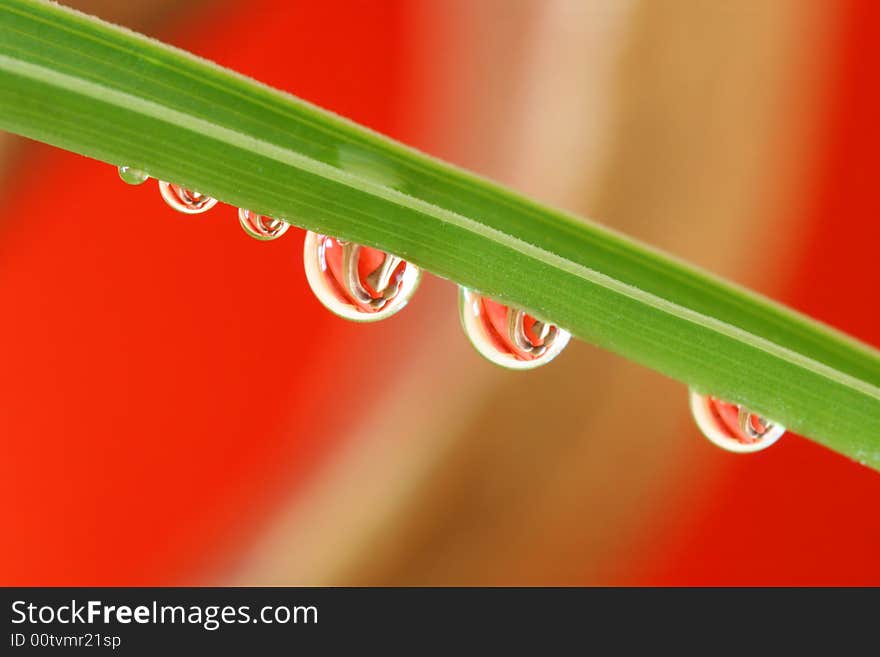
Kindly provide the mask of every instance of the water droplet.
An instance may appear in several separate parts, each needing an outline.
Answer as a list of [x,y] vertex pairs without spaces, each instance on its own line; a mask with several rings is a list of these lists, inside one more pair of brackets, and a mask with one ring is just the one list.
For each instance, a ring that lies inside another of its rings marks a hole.
[[218,200],[195,191],[173,184],[163,181],[159,181],[159,187],[161,195],[168,205],[179,212],[187,214],[201,214],[211,209],[217,204]]
[[737,404],[731,404],[710,396],[690,390],[690,403],[691,411],[698,427],[705,436],[716,445],[731,452],[744,453],[756,452],[765,449],[776,442],[786,431],[785,427],[751,412]]
[[571,337],[569,333],[550,324],[537,320],[521,310],[509,307],[477,294],[461,286],[459,292],[459,311],[465,333],[480,354],[492,362],[506,368],[521,370],[532,369],[551,361],[565,348]]
[[256,239],[263,241],[267,241],[277,239],[286,233],[290,226],[287,222],[255,213],[249,210],[239,207],[238,214],[241,225],[247,234]]
[[346,319],[361,322],[377,321],[391,316],[403,308],[412,297],[421,279],[421,271],[415,266],[397,257],[376,249],[310,232],[306,234],[304,249],[304,262],[307,279],[313,291],[322,304],[332,312]]
[[119,166],[118,169],[119,177],[128,184],[133,185],[139,185],[147,181],[149,178],[148,174],[144,171],[127,166]]

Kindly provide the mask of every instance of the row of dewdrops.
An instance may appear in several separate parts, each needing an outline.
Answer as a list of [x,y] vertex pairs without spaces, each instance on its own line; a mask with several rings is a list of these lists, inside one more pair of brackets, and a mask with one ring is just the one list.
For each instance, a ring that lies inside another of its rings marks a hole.
[[[305,238],[304,263],[308,284],[322,304],[335,314],[352,321],[369,322],[385,319],[400,311],[412,297],[421,279],[420,269],[398,257],[372,248],[308,231]],[[510,369],[527,370],[548,363],[564,349],[571,337],[568,332],[531,316],[522,310],[508,307],[460,286],[459,291],[459,308],[464,331],[479,353],[493,363]],[[692,390],[690,394],[690,406],[697,425],[712,442],[729,451],[744,453],[758,451],[770,446],[785,432],[785,428],[741,407]],[[160,193],[169,206],[182,213],[194,215],[206,212],[218,204],[216,199],[172,183],[158,181]],[[288,231],[290,223],[240,208],[237,215],[246,234],[263,241],[278,239]],[[119,174],[124,182],[135,185],[145,183],[150,177],[142,171],[126,166],[119,166]]]

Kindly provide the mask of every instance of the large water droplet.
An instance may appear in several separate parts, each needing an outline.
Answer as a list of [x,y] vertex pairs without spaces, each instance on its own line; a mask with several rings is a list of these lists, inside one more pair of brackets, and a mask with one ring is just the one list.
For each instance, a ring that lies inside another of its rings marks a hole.
[[421,271],[415,266],[397,257],[379,250],[321,235],[309,231],[306,235],[304,249],[304,262],[307,279],[319,301],[332,312],[346,319],[361,322],[377,321],[391,316],[403,308],[412,297],[421,279]]
[[158,182],[161,195],[168,205],[179,212],[187,214],[201,214],[213,208],[217,204],[218,200],[195,191],[187,189],[183,187],[163,181]]
[[477,294],[461,286],[459,292],[459,308],[461,320],[465,333],[479,353],[492,362],[506,368],[521,370],[532,369],[549,362],[565,348],[571,337],[569,333],[550,324],[537,320],[521,310],[509,307]]
[[277,239],[286,233],[290,226],[287,222],[277,219],[258,214],[243,208],[239,208],[238,213],[241,226],[247,234],[256,239],[263,241],[267,241]]
[[148,174],[144,171],[123,165],[118,167],[119,177],[128,184],[133,185],[138,185],[146,182],[149,178]]
[[731,404],[710,396],[690,390],[690,405],[693,416],[699,429],[712,443],[728,451],[739,453],[751,453],[765,449],[777,441],[786,431],[785,427],[751,412],[737,404]]

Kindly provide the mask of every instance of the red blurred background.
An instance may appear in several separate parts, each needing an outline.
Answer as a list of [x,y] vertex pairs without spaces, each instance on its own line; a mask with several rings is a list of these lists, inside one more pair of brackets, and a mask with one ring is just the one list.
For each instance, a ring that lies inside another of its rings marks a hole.
[[[152,183],[135,189],[120,183],[113,167],[7,136],[2,145],[4,220],[0,221],[0,301],[7,317],[0,327],[0,405],[2,545],[0,582],[9,585],[152,585],[238,583],[522,584],[880,584],[880,527],[872,518],[880,497],[880,475],[799,437],[785,437],[772,449],[753,457],[716,453],[689,423],[685,390],[673,408],[655,393],[675,384],[580,344],[533,380],[547,398],[517,436],[524,374],[493,372],[457,335],[454,287],[429,280],[408,310],[383,326],[350,326],[326,312],[312,297],[302,272],[300,230],[272,244],[257,244],[241,232],[233,209],[222,205],[201,219],[177,216],[164,206]],[[639,119],[635,143],[593,156],[590,148],[632,128],[624,91],[639,57],[677,37],[638,3],[449,1],[199,2],[182,9],[160,0],[119,9],[106,2],[76,5],[130,25],[419,147],[649,239],[665,217],[643,226],[628,223],[633,200],[614,203],[615,171],[639,181],[627,161],[654,162],[672,129],[654,114]],[[759,3],[744,3],[736,50],[713,55],[724,61],[745,57],[752,41],[787,43],[786,78],[794,89],[761,115],[760,128],[733,124],[705,98],[725,105],[729,88],[749,103],[748,72],[726,65],[686,79],[668,103],[712,117],[711,135],[746,134],[716,148],[728,163],[728,151],[799,120],[804,126],[785,148],[789,159],[807,163],[797,176],[779,173],[787,194],[726,223],[662,224],[677,241],[669,250],[700,253],[704,266],[734,277],[878,346],[875,256],[880,208],[874,182],[880,170],[880,93],[872,75],[880,58],[880,6],[868,0],[848,0],[805,9],[801,2],[781,2],[772,19],[757,18]],[[576,151],[553,154],[584,165],[565,189],[539,166],[541,152],[554,143],[553,124],[599,120],[567,110],[585,101],[560,93],[553,79],[595,70],[590,86],[625,98],[604,108],[605,118]],[[721,267],[716,240],[735,230],[779,254],[764,271],[746,256]],[[586,410],[596,429],[581,430],[572,383],[600,374],[620,388],[620,398],[601,398]],[[663,89],[706,45],[695,36],[685,53],[639,75],[638,88]],[[545,45],[560,17],[574,14],[597,33],[570,52]],[[712,181],[643,191],[676,203],[739,174],[717,167]],[[640,421],[605,439],[625,408],[642,408]],[[693,216],[724,199],[708,194]],[[772,160],[762,178],[792,165]],[[682,0],[676,11],[698,13],[695,2]],[[442,422],[417,417],[429,404]],[[690,140],[715,144],[695,128]],[[590,174],[594,191],[578,196]]]

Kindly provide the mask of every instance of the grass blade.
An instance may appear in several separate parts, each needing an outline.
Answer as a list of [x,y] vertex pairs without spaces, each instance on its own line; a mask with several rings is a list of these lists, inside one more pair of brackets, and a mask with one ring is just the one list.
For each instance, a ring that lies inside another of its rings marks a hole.
[[0,128],[114,164],[128,164],[159,178],[192,187],[227,202],[315,230],[393,252],[423,268],[553,322],[585,339],[717,396],[739,403],[864,463],[880,469],[880,355],[877,351],[806,317],[591,222],[535,203],[498,185],[417,152],[295,98],[153,40],[53,4],[31,0],[3,0],[0,11]]

